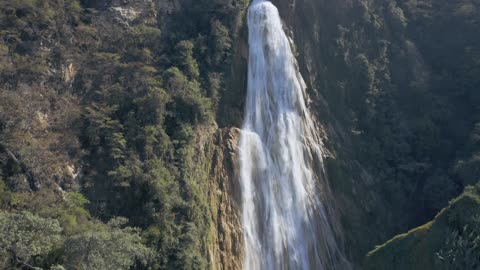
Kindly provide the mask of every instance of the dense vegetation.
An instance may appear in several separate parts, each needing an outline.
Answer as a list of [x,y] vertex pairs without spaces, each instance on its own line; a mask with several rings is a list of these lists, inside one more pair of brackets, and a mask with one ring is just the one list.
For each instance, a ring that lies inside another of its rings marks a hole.
[[[132,17],[124,16],[121,9],[110,8],[108,2],[67,0],[1,0],[0,5],[0,167],[0,268],[5,269],[203,269],[207,268],[206,249],[210,218],[207,209],[205,176],[195,174],[195,146],[199,129],[208,129],[213,123],[224,82],[223,73],[230,59],[232,40],[238,32],[245,5],[243,1],[196,1],[166,13],[154,3],[132,4],[140,14]],[[132,7],[119,4],[120,8],[127,9]]]
[[[349,106],[355,110],[355,128],[359,134],[356,143],[361,160],[376,174],[386,200],[390,202],[396,213],[410,213],[411,219],[408,226],[428,221],[467,185],[478,182],[477,164],[474,157],[477,130],[474,125],[479,121],[477,107],[480,97],[478,90],[480,74],[478,67],[479,56],[478,23],[475,5],[469,1],[388,1],[382,5],[364,5],[364,26],[360,28],[373,41],[367,41],[371,50],[359,54],[352,60],[357,62],[351,69],[350,78],[357,78],[351,86],[357,98],[351,100]],[[345,32],[345,40],[354,39],[359,33]],[[365,45],[358,43],[352,47],[362,51]],[[460,11],[472,7],[470,12]],[[458,10],[451,16],[451,10]],[[383,14],[383,21],[377,17]],[[460,36],[458,29],[462,29]]]
[[[313,110],[319,120],[326,124],[327,146],[332,152],[326,164],[347,244],[347,252],[354,262],[361,264],[367,252],[397,234],[403,233],[429,221],[468,185],[473,185],[479,181],[478,144],[479,64],[479,2],[467,0],[441,1],[417,0],[365,0],[339,1],[319,0],[315,1],[297,1],[293,16],[286,11],[282,15],[292,27],[302,73],[307,82]],[[288,1],[275,1],[286,6]]]
[[[415,41],[416,47],[407,44],[408,52],[395,58],[406,57],[407,64],[413,65],[412,73],[391,79],[395,86],[393,94],[380,99],[388,102],[384,105],[377,103],[377,108],[386,112],[384,120],[390,127],[376,139],[380,146],[375,154],[388,154],[380,168],[395,168],[384,175],[388,178],[382,182],[384,194],[390,197],[391,204],[397,209],[395,213],[410,213],[410,228],[427,222],[455,196],[463,191],[466,186],[476,184],[479,180],[479,133],[480,70],[479,66],[480,58],[479,22],[480,6],[478,1],[406,1],[398,1],[397,12],[390,12],[392,28],[403,20],[405,27],[400,37]],[[478,247],[478,186],[465,189],[465,193],[455,200],[431,222],[393,240],[372,253],[367,261],[367,269],[384,269],[388,266],[397,269],[478,269],[480,254]],[[371,128],[386,126],[374,121]],[[395,74],[402,74],[400,65]]]
[[[479,181],[478,144],[478,106],[480,99],[479,38],[478,16],[480,9],[478,1],[406,1],[354,1],[357,8],[352,10],[346,24],[339,26],[336,49],[346,66],[339,67],[347,71],[333,93],[326,93],[327,99],[340,104],[337,109],[343,111],[338,113],[353,130],[352,149],[347,149],[368,173],[366,185],[360,193],[352,194],[350,186],[356,183],[341,184],[340,188],[366,205],[366,215],[361,217],[363,222],[383,231],[397,234],[425,223],[430,220],[468,185],[473,185]],[[337,180],[343,178],[345,174],[360,175],[366,173],[355,166],[348,168],[340,166],[332,174]],[[414,269],[401,264],[398,258],[393,261],[385,258],[382,267],[398,265],[399,269]],[[368,227],[355,225],[347,216],[345,224],[352,230],[362,230]],[[370,241],[357,233],[353,233],[354,241],[365,243]],[[437,253],[427,245],[425,252]],[[416,269],[439,269],[420,266]]]

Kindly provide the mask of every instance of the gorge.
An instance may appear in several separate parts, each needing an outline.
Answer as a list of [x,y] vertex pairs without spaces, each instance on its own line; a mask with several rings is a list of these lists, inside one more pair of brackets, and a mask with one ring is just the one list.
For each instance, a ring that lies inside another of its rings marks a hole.
[[34,0],[0,0],[0,269],[183,270],[299,269],[372,270],[477,270],[479,266],[480,174],[480,1],[474,0]]

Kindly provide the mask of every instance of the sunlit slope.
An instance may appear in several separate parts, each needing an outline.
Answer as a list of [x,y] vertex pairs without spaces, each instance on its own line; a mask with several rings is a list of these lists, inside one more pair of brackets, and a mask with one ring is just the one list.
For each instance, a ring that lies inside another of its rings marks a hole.
[[433,221],[412,230],[407,233],[399,235],[373,250],[367,256],[365,263],[365,270],[381,270],[385,269],[396,270],[447,269],[451,270],[458,269],[471,270],[480,268],[480,258],[474,254],[478,254],[480,241],[480,185],[468,187],[462,195],[450,202],[449,206],[440,212]]

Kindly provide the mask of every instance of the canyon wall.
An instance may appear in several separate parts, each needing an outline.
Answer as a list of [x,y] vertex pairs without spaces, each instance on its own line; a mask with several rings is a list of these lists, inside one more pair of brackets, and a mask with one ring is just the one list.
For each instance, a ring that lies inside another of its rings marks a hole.
[[[478,176],[471,170],[479,166],[471,158],[475,147],[470,138],[475,134],[475,123],[479,118],[474,105],[478,97],[474,90],[479,81],[466,75],[475,73],[475,53],[468,48],[478,48],[478,42],[473,36],[458,34],[458,42],[450,42],[453,32],[444,35],[440,29],[455,31],[454,25],[460,26],[468,32],[475,33],[473,17],[479,4],[467,1],[448,2],[414,1],[311,1],[307,0],[285,1],[273,1],[278,8],[297,55],[301,72],[307,83],[310,100],[309,108],[325,129],[323,133],[329,153],[326,164],[333,195],[334,212],[342,222],[336,228],[350,258],[360,268],[366,253],[393,236],[423,224],[431,219],[469,184],[475,183]],[[226,90],[233,96],[242,96],[244,89],[233,87]],[[462,81],[470,81],[472,85],[464,86],[451,74],[462,74]],[[244,68],[245,60],[236,63],[236,67]],[[448,10],[455,10],[454,16],[447,15]],[[238,126],[238,120],[231,125]]]
[[[237,158],[238,130],[243,120],[247,84],[248,38],[246,11],[250,1],[240,0],[20,1],[0,0],[1,23],[0,57],[0,210],[11,212],[27,212],[59,221],[65,241],[119,216],[128,218],[128,225],[140,229],[142,240],[156,254],[150,262],[139,260],[138,269],[242,269],[243,249],[239,212],[241,208]],[[478,24],[480,5],[478,0],[271,0],[278,8],[307,87],[307,107],[318,123],[327,151],[325,163],[332,195],[328,202],[338,243],[356,269],[362,269],[366,254],[395,235],[412,230],[412,234],[399,237],[371,253],[365,268],[374,270],[394,263],[390,252],[411,239],[422,239],[441,228],[454,238],[462,233],[465,212],[477,207],[475,203],[468,204],[467,211],[452,211],[477,197],[472,187],[449,207],[448,202],[479,180],[480,86]],[[46,250],[35,263],[31,258],[28,262],[44,268],[64,263],[54,250]],[[455,226],[445,225],[444,216],[453,212],[458,218]],[[73,208],[69,196],[81,198]],[[434,245],[429,255],[443,251]],[[429,224],[445,206],[445,211]]]

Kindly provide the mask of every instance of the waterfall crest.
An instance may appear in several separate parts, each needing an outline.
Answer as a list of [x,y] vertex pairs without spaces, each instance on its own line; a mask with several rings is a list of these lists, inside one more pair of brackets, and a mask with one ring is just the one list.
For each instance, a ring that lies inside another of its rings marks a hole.
[[277,9],[271,2],[264,0],[254,0],[249,9],[248,17],[249,37],[248,89],[244,122],[239,145],[241,188],[242,186],[242,222],[245,250],[244,269],[249,270],[316,269],[335,270],[351,269],[349,264],[339,250],[325,210],[319,197],[319,185],[326,185],[323,179],[322,143],[305,103],[305,85],[299,71],[287,37],[283,30],[281,20]]

